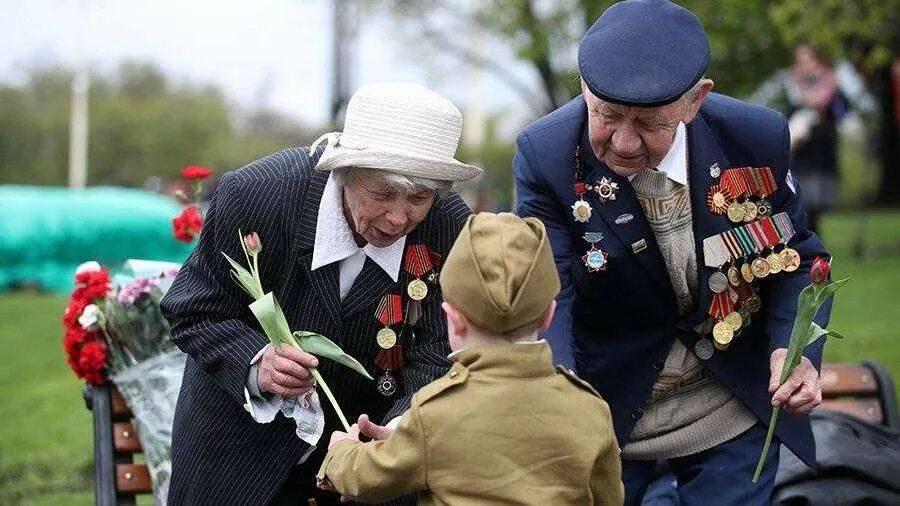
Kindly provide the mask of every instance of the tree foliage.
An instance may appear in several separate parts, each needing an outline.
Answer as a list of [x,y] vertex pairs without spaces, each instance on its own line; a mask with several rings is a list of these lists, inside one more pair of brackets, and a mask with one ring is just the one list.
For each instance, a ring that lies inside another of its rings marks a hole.
[[[394,2],[368,1],[370,10],[386,9],[406,32],[414,47],[456,57],[480,66],[508,83],[538,115],[551,110],[578,91],[576,68],[576,47],[583,34],[604,10],[616,2],[609,0],[502,0],[435,2],[424,0],[399,0]],[[854,53],[864,48],[866,63],[871,66],[884,65],[889,55],[898,53],[897,31],[900,0],[864,0],[853,2],[837,0],[681,0],[681,4],[698,15],[707,32],[714,53],[709,75],[716,82],[718,91],[739,96],[747,95],[776,70],[789,64],[791,47],[805,40],[823,46],[834,56],[858,56]],[[473,37],[490,47],[508,47],[519,61],[527,63],[539,78],[538,90],[520,81],[502,60],[481,55],[471,47]]]
[[[138,186],[151,176],[173,179],[186,164],[208,165],[218,171],[234,169],[254,159],[287,146],[308,142],[312,135],[295,122],[281,115],[266,110],[246,111],[230,107],[220,91],[212,87],[173,84],[159,69],[150,64],[130,62],[121,65],[112,76],[92,76],[89,98],[89,130],[88,183]],[[57,68],[33,69],[22,86],[0,86],[0,183],[64,185],[67,181],[71,71]]]

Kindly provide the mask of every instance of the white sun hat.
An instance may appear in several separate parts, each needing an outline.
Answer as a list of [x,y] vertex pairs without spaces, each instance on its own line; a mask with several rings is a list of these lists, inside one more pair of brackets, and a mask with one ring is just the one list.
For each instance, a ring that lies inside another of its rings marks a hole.
[[344,131],[324,134],[309,147],[312,154],[323,141],[327,145],[316,166],[316,170],[329,171],[346,167],[374,168],[411,176],[448,181],[462,181],[470,179],[482,173],[482,168],[460,162],[454,158],[462,130],[462,114],[449,100],[422,86],[411,84],[392,83],[367,85],[359,89],[350,99],[345,116]]

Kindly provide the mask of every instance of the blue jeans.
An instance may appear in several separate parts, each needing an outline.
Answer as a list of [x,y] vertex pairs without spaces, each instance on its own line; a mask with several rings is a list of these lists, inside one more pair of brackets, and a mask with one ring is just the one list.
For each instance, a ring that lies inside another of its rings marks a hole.
[[769,505],[778,466],[780,443],[775,439],[770,447],[766,463],[758,482],[753,484],[752,479],[764,442],[767,428],[758,424],[732,440],[705,451],[689,456],[670,459],[662,464],[654,461],[623,460],[622,477],[625,488],[625,505],[650,505],[654,506],[671,505]]

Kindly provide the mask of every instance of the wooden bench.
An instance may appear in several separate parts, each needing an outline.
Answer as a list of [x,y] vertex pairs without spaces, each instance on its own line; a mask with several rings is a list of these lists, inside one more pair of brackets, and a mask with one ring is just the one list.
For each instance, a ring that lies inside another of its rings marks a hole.
[[143,452],[134,426],[131,413],[124,400],[115,387],[108,383],[100,386],[87,384],[84,388],[84,398],[87,406],[93,413],[94,451],[95,504],[99,506],[109,506],[127,504],[135,504],[136,495],[152,493],[152,486],[148,466],[135,463],[134,458]]
[[[121,396],[114,386],[108,384],[100,386],[85,385],[84,396],[87,406],[93,413],[95,476],[95,504],[99,506],[111,506],[119,504],[135,504],[135,495],[152,493],[149,471],[145,464],[136,464],[133,458],[142,452],[132,420],[132,415]],[[884,367],[877,363],[866,361],[859,364],[837,363],[823,363],[821,374],[823,393],[823,402],[819,409],[839,411],[871,423],[883,425],[900,430],[900,421],[893,382]],[[314,500],[310,500],[310,505],[315,505]]]
[[822,366],[821,377],[823,401],[819,409],[842,412],[868,422],[900,430],[900,420],[893,382],[883,365],[868,361],[857,364],[841,363],[826,363]]

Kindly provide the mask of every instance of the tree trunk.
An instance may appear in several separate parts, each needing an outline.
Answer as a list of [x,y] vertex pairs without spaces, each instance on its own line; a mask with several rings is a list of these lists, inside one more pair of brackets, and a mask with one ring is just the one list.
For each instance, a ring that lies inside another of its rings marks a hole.
[[[900,72],[892,72],[892,66],[888,65],[878,72],[876,92],[879,98],[881,118],[879,145],[881,164],[881,178],[877,204],[883,206],[897,206],[900,202],[900,131],[898,131],[897,103],[900,99],[898,92],[900,85]],[[900,69],[900,57],[894,57],[893,68]]]

